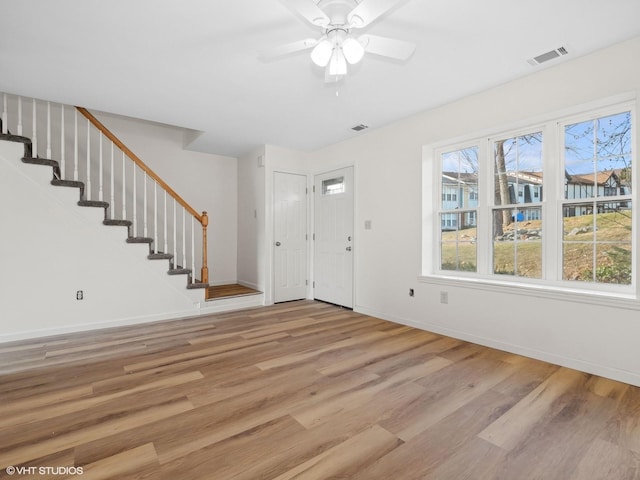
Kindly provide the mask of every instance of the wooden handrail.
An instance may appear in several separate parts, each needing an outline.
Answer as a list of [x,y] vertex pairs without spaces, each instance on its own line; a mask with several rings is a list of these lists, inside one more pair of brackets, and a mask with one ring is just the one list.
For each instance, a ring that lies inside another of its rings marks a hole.
[[195,218],[202,224],[202,215],[193,208],[137,156],[127,147],[110,131],[97,119],[88,111],[85,108],[76,106],[75,108],[99,130],[126,154],[129,158],[152,178]]
[[106,127],[87,110],[85,108],[76,106],[75,108],[92,124],[119,148],[141,169],[168,193],[187,211],[201,224],[203,240],[202,245],[202,252],[201,283],[208,283],[207,248],[207,230],[209,219],[206,211],[199,213],[192,207],[165,182],[135,154],[125,145]]

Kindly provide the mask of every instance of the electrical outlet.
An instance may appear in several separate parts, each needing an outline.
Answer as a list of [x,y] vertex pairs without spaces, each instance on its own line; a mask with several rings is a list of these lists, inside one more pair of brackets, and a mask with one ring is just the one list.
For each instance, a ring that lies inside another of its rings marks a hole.
[[415,289],[411,288],[409,290],[409,296],[412,297],[414,296],[414,290]]
[[82,290],[78,290],[76,294],[76,299],[79,300],[83,300],[83,292]]
[[440,294],[440,303],[443,304],[448,304],[448,292],[446,291],[441,291]]

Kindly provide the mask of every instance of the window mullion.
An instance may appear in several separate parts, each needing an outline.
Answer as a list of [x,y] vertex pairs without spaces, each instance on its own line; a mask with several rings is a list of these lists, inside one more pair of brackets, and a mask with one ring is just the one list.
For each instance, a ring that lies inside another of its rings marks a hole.
[[543,229],[543,263],[542,278],[551,281],[556,281],[562,278],[562,208],[564,196],[564,175],[562,158],[563,148],[562,136],[560,134],[560,126],[558,122],[550,122],[543,128],[543,168],[545,173],[543,179],[542,225]]

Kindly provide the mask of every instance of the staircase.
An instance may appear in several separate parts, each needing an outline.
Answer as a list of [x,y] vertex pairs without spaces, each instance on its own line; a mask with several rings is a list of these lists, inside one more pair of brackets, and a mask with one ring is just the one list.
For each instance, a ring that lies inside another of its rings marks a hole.
[[[148,260],[168,260],[167,275],[186,275],[185,288],[203,290],[205,296],[208,285],[207,250],[207,232],[208,218],[206,212],[200,214],[191,207],[86,109],[3,94],[2,115],[0,122],[0,140],[23,143],[24,147],[23,163],[53,168],[51,184],[58,187],[78,189],[78,207],[103,209],[104,213],[102,223],[106,226],[127,227],[127,244],[148,244]],[[46,145],[45,159],[38,155],[38,145]],[[196,236],[195,226],[199,222],[203,235]],[[30,136],[22,135],[28,129]],[[57,153],[58,159],[51,158]]]

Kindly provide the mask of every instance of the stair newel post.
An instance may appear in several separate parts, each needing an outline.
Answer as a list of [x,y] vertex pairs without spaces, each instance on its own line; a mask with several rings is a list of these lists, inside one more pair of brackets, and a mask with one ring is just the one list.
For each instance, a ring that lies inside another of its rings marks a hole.
[[91,121],[87,120],[86,156],[86,199],[91,201],[91,175],[90,148],[90,137],[91,127],[90,122]]
[[73,175],[74,181],[78,181],[78,165],[79,161],[78,156],[78,117],[77,110],[74,110],[75,113],[74,118],[74,171]]
[[51,106],[49,101],[47,101],[47,108],[46,131],[46,159],[52,159],[51,136]]
[[36,100],[32,98],[32,158],[37,158],[38,154],[38,149],[37,128],[37,113]]
[[18,118],[17,131],[17,135],[22,136],[23,134],[23,127],[22,116],[23,118],[22,111],[22,97],[18,95]]
[[115,181],[114,158],[114,145],[112,141],[111,144],[110,167],[110,218],[113,220],[115,217]]
[[201,218],[202,231],[203,235],[202,246],[202,256],[201,279],[201,283],[208,283],[208,268],[207,263],[208,259],[207,244],[207,229],[209,221],[208,216],[206,211],[203,211]]
[[61,154],[60,161],[61,179],[66,179],[66,173],[65,144],[65,131],[64,110],[65,112],[64,104],[60,104],[61,110]]
[[143,236],[148,238],[148,225],[147,202],[147,174],[148,173],[144,172],[143,179]]
[[8,119],[7,97],[7,93],[3,93],[3,105],[2,118],[1,116],[2,122],[2,134],[7,134],[8,132],[8,125],[7,127]]
[[99,201],[103,201],[103,136],[102,132],[99,132]]

